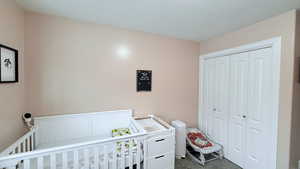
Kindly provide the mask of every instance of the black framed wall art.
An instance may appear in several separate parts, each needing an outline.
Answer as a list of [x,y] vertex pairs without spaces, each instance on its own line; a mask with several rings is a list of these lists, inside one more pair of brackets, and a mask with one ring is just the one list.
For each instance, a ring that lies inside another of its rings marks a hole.
[[150,70],[137,70],[137,90],[138,92],[143,91],[149,91],[147,92],[151,91],[152,87],[152,71]]
[[7,46],[3,45],[0,44],[0,83],[14,83],[18,82],[19,79],[18,74],[18,50],[11,48]]

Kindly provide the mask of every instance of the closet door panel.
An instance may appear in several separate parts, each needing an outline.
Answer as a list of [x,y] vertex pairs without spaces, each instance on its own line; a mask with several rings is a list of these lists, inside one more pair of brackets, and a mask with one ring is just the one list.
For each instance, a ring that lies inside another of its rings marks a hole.
[[[270,97],[272,94],[270,89],[272,88],[271,79],[271,62],[272,50],[269,48],[249,52],[249,77],[248,100],[247,123],[247,127],[246,131],[247,135],[246,146],[246,163],[247,169],[255,168],[260,169],[268,168],[266,160],[268,156],[268,152],[266,148],[268,147],[268,142],[265,140],[269,140],[270,136],[267,135],[271,130],[271,123],[268,122],[270,116],[272,103]],[[261,151],[265,149],[267,151]]]
[[229,74],[228,76],[229,70],[229,57],[223,56],[225,57],[219,57],[215,59],[215,89],[214,120],[214,125],[213,129],[214,131],[215,141],[220,144],[227,148],[227,143],[228,115],[228,88]]
[[209,58],[204,61],[204,70],[203,77],[204,75],[203,87],[204,91],[203,92],[203,104],[204,116],[206,124],[205,130],[209,137],[218,143],[224,146],[226,152],[227,147],[228,133],[228,98],[229,66],[229,57],[225,57]]
[[210,111],[210,107],[209,93],[210,95],[209,86],[209,77],[210,73],[209,71],[210,67],[209,67],[210,65],[208,60],[205,60],[203,66],[203,71],[202,76],[203,74],[203,83],[202,81],[203,86],[202,103],[203,101],[202,107],[203,105],[202,112],[202,130],[208,133],[208,114]]
[[207,111],[206,109],[207,125],[207,133],[209,137],[214,138],[215,138],[214,127],[214,116],[215,98],[215,65],[215,60],[213,59],[209,59],[205,61],[207,66],[205,75],[206,74],[207,75],[206,92],[207,97],[206,98],[206,105]]
[[245,117],[244,115],[247,110],[247,103],[248,75],[248,71],[249,53],[242,53],[230,56],[230,89],[229,87],[230,93],[229,122],[229,137],[228,141],[229,145],[228,158],[235,163],[244,168],[245,146],[245,136],[246,138],[245,130],[246,132]]
[[203,70],[202,74],[203,78],[202,76],[202,98],[201,119],[201,129],[205,132],[207,133],[208,127],[207,128],[208,123],[207,122],[208,104],[207,98],[208,96],[208,64],[206,60],[205,60],[202,65],[203,65],[202,72]]

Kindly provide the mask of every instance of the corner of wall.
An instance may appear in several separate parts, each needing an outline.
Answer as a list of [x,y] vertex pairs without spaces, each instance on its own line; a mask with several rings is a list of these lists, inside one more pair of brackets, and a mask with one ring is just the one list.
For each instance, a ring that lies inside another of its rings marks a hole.
[[298,162],[300,159],[300,148],[298,144],[300,141],[300,134],[299,136],[300,128],[300,122],[299,124],[300,118],[300,107],[299,103],[300,97],[300,48],[298,47],[300,44],[300,12],[298,9],[295,14],[296,15],[295,22],[295,32],[294,36],[295,40],[294,47],[294,74],[293,95],[293,101],[292,114],[291,131],[290,160],[290,168],[293,169],[297,169],[298,167]]
[[18,138],[24,133],[25,129],[22,120],[21,115],[25,110],[25,94],[24,70],[24,14],[24,10],[20,8],[14,0],[0,0],[0,18],[1,22],[0,27],[0,43],[11,47],[19,50],[19,74],[20,80],[18,83],[8,84],[0,84],[0,103],[1,111],[0,109],[1,116],[0,129],[1,127],[0,140],[0,151],[4,149]]

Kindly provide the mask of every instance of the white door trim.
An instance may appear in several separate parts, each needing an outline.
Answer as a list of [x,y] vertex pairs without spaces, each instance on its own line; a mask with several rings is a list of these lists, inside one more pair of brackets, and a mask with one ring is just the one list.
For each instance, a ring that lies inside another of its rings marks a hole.
[[274,86],[273,91],[275,97],[273,97],[273,112],[275,112],[272,122],[274,127],[272,133],[272,143],[271,141],[272,148],[269,153],[271,157],[271,169],[276,169],[277,153],[278,126],[279,101],[280,76],[280,70],[281,48],[281,37],[275,37],[275,38],[241,46],[234,48],[221,51],[212,53],[205,55],[201,55],[199,58],[199,78],[200,82],[199,83],[199,87],[198,120],[198,125],[200,129],[207,129],[206,123],[204,122],[202,117],[205,116],[202,109],[203,105],[203,94],[202,96],[203,90],[203,72],[204,60],[209,58],[225,56],[235,54],[256,50],[269,47],[272,48],[273,54],[273,66],[274,70],[273,75],[273,82]]

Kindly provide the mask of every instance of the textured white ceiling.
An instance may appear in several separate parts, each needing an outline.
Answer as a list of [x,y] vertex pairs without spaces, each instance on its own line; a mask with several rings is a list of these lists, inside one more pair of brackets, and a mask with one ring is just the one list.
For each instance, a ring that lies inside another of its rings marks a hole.
[[193,40],[199,41],[208,39],[222,34],[226,32],[233,31],[243,27],[290,10],[300,8],[300,0],[17,0],[18,3],[28,10],[61,16],[104,24],[109,24],[114,26],[174,37],[182,39]]

